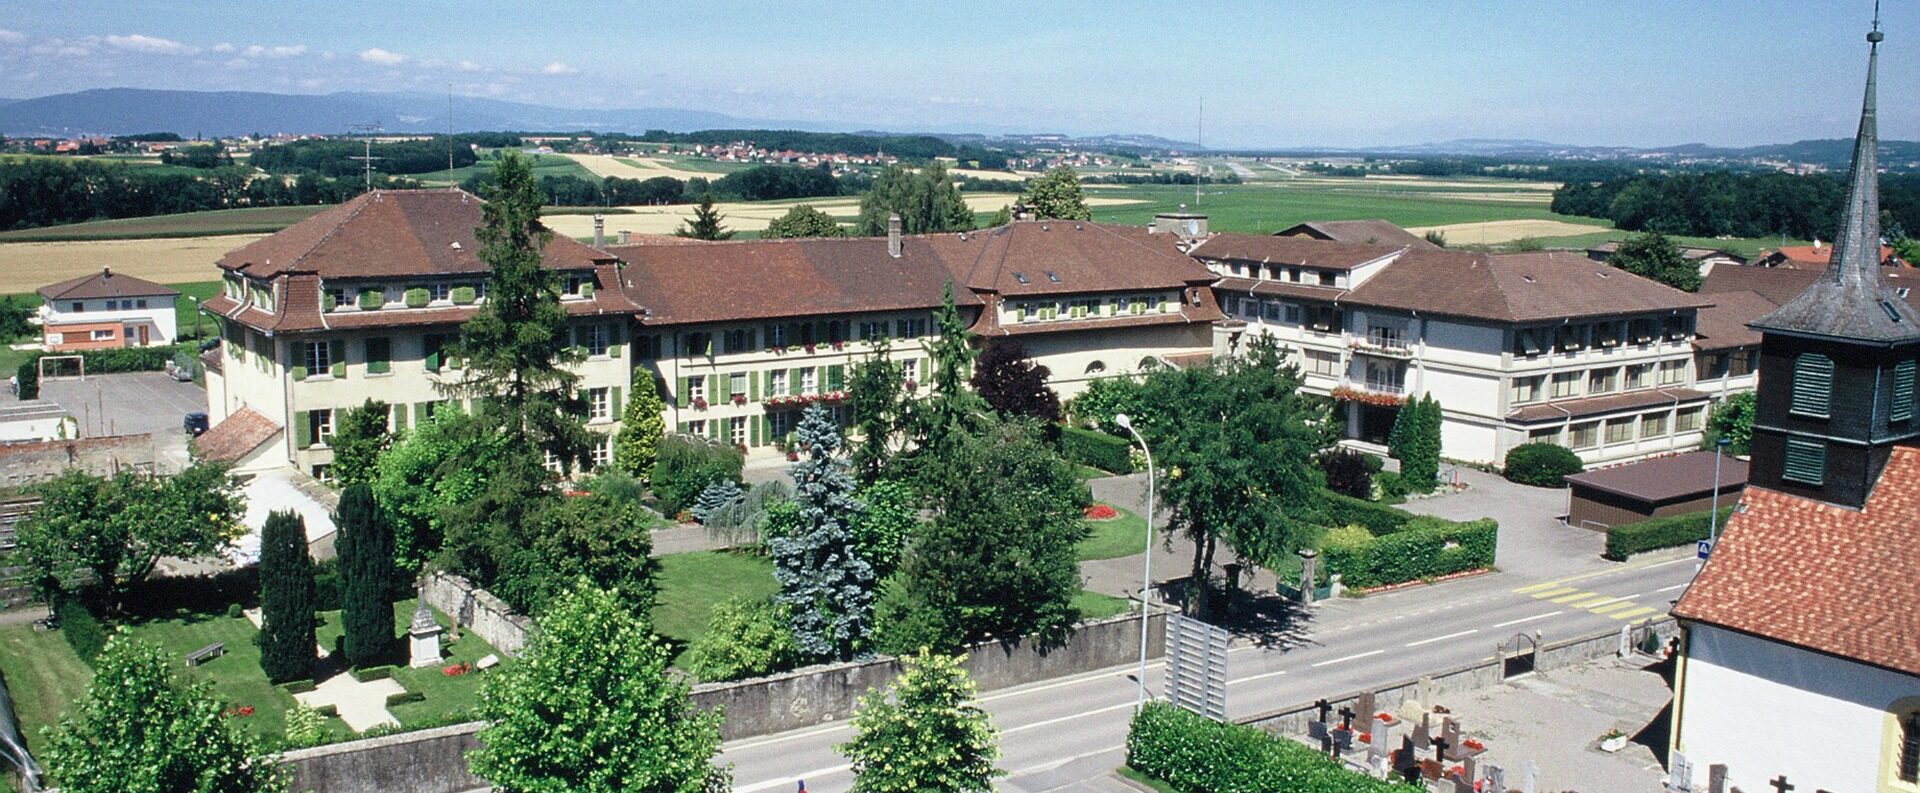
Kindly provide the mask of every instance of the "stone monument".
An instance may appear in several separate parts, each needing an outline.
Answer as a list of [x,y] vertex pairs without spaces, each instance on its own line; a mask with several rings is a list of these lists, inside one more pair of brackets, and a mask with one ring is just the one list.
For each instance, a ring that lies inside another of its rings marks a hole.
[[408,631],[410,642],[410,667],[417,668],[436,666],[441,662],[440,641],[442,629],[426,603],[425,599],[421,597],[415,610]]

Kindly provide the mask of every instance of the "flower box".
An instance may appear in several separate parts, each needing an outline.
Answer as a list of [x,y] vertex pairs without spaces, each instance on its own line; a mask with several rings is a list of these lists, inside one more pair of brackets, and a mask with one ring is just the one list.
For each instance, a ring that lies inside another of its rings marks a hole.
[[811,344],[803,345],[805,352],[809,354],[814,354],[816,351],[816,345]]
[[697,397],[692,400],[692,407],[697,410],[706,410],[709,406],[708,401],[703,397]]
[[743,406],[747,404],[747,396],[744,394],[734,394],[731,399],[732,403],[737,406]]
[[844,349],[844,342],[840,341],[831,342],[832,349],[836,351],[840,351]]

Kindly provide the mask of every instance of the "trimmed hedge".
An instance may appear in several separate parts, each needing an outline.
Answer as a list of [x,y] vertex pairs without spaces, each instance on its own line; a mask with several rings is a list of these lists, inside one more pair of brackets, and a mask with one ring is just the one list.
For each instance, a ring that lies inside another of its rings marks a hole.
[[395,670],[394,665],[381,665],[358,669],[349,670],[355,680],[363,683],[381,679],[391,678]]
[[1580,473],[1585,468],[1578,456],[1571,450],[1557,444],[1545,442],[1532,442],[1513,447],[1506,456],[1502,474],[1510,481],[1525,485],[1556,488],[1565,486],[1563,476]]
[[[191,357],[197,357],[197,348],[192,344],[177,344],[168,346],[113,348],[80,352],[87,375],[145,371],[161,371],[177,354],[184,353]],[[49,355],[65,356],[73,353],[41,353],[33,356],[17,368],[18,396],[21,400],[37,399],[39,395],[39,379],[38,360]]]
[[1242,793],[1254,791],[1286,791],[1290,793],[1403,793],[1414,789],[1350,771],[1305,745],[1251,727],[1216,722],[1165,703],[1150,702],[1134,717],[1127,740],[1127,765],[1187,793]]
[[1415,516],[1397,508],[1355,498],[1331,491],[1322,491],[1327,526],[1360,525],[1376,536],[1382,536],[1402,531]]
[[407,703],[424,701],[425,697],[422,692],[414,691],[405,691],[389,694],[386,699],[385,704],[389,707]]
[[300,679],[280,684],[279,687],[291,695],[293,694],[306,693],[315,690],[316,684],[314,680],[310,679]]
[[1341,575],[1344,586],[1361,589],[1431,578],[1491,567],[1494,563],[1498,532],[1498,523],[1490,518],[1460,523],[1422,515],[1409,521],[1401,530],[1362,541],[1339,532],[1331,532],[1321,550],[1330,571]]
[[1071,461],[1114,473],[1128,473],[1132,471],[1131,452],[1131,442],[1127,439],[1098,431],[1066,426],[1061,428],[1059,440],[1062,456]]
[[[1610,560],[1623,561],[1637,553],[1658,549],[1688,545],[1709,538],[1709,510],[1608,527],[1606,534],[1606,549],[1602,556]],[[1719,510],[1719,524],[1723,528],[1734,507],[1728,506]]]
[[91,667],[109,639],[106,630],[92,612],[77,599],[67,598],[60,601],[57,611],[63,637],[85,663]]

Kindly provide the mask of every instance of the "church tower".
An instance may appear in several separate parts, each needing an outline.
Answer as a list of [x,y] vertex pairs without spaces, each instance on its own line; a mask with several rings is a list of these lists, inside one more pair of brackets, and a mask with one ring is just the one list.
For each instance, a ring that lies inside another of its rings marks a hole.
[[1916,415],[1915,359],[1920,357],[1920,314],[1882,280],[1877,160],[1876,90],[1877,44],[1884,39],[1876,17],[1872,33],[1863,107],[1847,185],[1846,198],[1826,273],[1803,293],[1749,325],[1763,334],[1749,484],[1855,509],[1862,508],[1895,444],[1920,436]]

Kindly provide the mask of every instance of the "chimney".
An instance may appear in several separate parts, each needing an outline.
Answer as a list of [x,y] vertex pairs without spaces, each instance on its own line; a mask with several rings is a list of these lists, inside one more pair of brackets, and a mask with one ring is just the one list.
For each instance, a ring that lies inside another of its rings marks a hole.
[[109,266],[103,266],[102,271],[103,278],[110,278],[112,274]]
[[631,236],[632,232],[629,230],[618,230],[617,235],[618,243],[622,245],[630,244],[631,240]]
[[599,249],[604,247],[604,219],[601,214],[597,213],[593,216],[593,247]]
[[893,258],[900,258],[902,250],[902,220],[896,212],[888,217],[888,255]]

